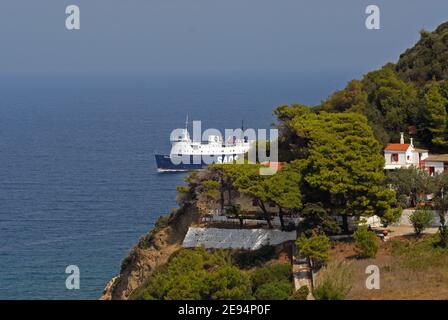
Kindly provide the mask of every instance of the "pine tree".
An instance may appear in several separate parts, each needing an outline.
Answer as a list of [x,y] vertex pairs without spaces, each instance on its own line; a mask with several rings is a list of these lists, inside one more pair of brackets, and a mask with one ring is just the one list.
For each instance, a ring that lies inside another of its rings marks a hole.
[[427,125],[432,145],[439,147],[443,147],[448,145],[447,134],[447,114],[446,107],[448,102],[442,95],[439,88],[438,84],[433,80],[428,87],[423,99],[426,110]]

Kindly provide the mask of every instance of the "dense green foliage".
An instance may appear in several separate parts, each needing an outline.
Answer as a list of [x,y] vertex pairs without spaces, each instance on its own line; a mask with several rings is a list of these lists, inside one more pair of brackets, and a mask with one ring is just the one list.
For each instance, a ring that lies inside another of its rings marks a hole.
[[[307,223],[309,227],[314,228],[315,220],[327,221],[323,210],[316,208],[307,208],[307,204],[321,202],[323,208],[331,215],[353,216],[378,214],[386,225],[397,220],[400,214],[400,208],[416,204],[418,193],[427,191],[431,186],[425,185],[427,181],[422,173],[400,171],[390,174],[387,182],[393,185],[398,194],[397,198],[385,186],[383,174],[383,161],[380,149],[390,141],[398,142],[400,131],[413,136],[415,145],[425,146],[436,152],[448,152],[448,74],[446,61],[448,32],[448,22],[439,26],[435,32],[421,32],[421,39],[416,45],[401,56],[397,64],[388,63],[381,69],[367,73],[362,79],[350,81],[344,89],[334,93],[319,105],[313,108],[298,104],[290,106],[280,106],[274,112],[278,120],[280,159],[286,161],[300,161],[299,167],[302,178],[302,201],[310,214]],[[330,234],[332,230],[320,230]],[[347,231],[347,220],[343,227]]]
[[255,290],[264,284],[274,282],[286,280],[290,280],[292,276],[291,264],[274,264],[272,265],[266,266],[262,268],[255,270],[251,276],[252,285]]
[[302,220],[299,226],[301,231],[305,233],[309,237],[313,232],[329,234],[337,234],[341,231],[340,227],[338,223],[323,206],[321,203],[309,203],[305,204],[301,213]]
[[399,210],[392,208],[395,204],[395,193],[384,185],[384,159],[380,152],[381,150],[365,117],[357,113],[330,113],[324,112],[316,113],[310,110],[299,107],[300,111],[291,120],[288,115],[296,113],[285,107],[281,107],[275,111],[279,119],[287,119],[279,126],[288,130],[288,134],[294,134],[295,145],[290,146],[291,150],[290,155],[297,159],[290,163],[299,170],[302,178],[301,190],[304,203],[322,203],[323,207],[333,215],[340,215],[344,217],[344,230],[348,230],[347,216],[369,215],[375,214],[393,221],[399,215]]
[[287,300],[291,296],[292,292],[292,285],[291,281],[287,280],[271,282],[261,285],[255,292],[255,298],[258,300]]
[[360,257],[365,258],[374,258],[378,250],[377,236],[372,232],[368,230],[366,226],[360,226],[353,235],[354,237],[356,247],[359,252]]
[[[345,89],[337,92],[328,98],[317,110],[324,110],[330,112],[355,112],[360,113],[366,116],[379,142],[384,145],[391,139],[394,140],[398,139],[399,133],[408,131],[408,127],[412,125],[416,125],[422,117],[422,109],[417,89],[414,84],[403,81],[395,71],[394,65],[388,63],[382,69],[368,73],[361,81],[353,81],[349,83]],[[336,97],[348,95],[347,90],[350,94],[351,99],[344,101],[341,107],[341,101]]]
[[202,248],[192,250],[185,249],[179,251],[171,257],[171,260],[159,270],[153,274],[148,283],[134,294],[133,298],[149,300],[154,299],[170,300],[175,299],[247,299],[251,298],[251,284],[249,276],[236,267],[229,263],[229,259],[223,251],[219,251],[211,253]]
[[259,300],[286,300],[293,294],[293,287],[291,279],[292,275],[291,264],[275,264],[258,269],[254,272],[251,277],[255,298]]
[[413,226],[416,236],[420,236],[423,231],[427,228],[430,227],[433,221],[433,217],[432,213],[431,208],[423,207],[421,206],[416,209],[409,219]]
[[282,300],[289,299],[293,292],[291,264],[273,264],[257,268],[253,271],[244,271],[235,265],[229,251],[218,250],[211,252],[201,248],[194,249],[181,249],[172,256],[169,262],[154,273],[146,284],[134,292],[131,298],[148,300],[157,299],[165,300],[180,299],[209,299],[216,300],[239,299],[277,299]]
[[244,250],[234,253],[233,257],[235,264],[242,268],[246,268],[259,267],[276,256],[275,248],[274,246],[266,245],[256,250],[248,251]]
[[448,100],[442,95],[440,86],[437,82],[431,81],[425,89],[422,101],[423,104],[426,108],[423,120],[424,128],[422,128],[421,133],[424,139],[428,142],[435,148],[444,150],[448,145],[447,134],[447,112]]
[[391,185],[395,191],[400,205],[404,208],[411,206],[416,206],[419,194],[427,194],[433,192],[433,185],[432,178],[424,171],[411,166],[410,168],[402,168],[387,172],[386,177],[386,183]]
[[437,27],[437,28],[434,32],[430,32],[423,30],[420,33],[421,38],[413,48],[409,49],[403,54],[401,55],[396,67],[397,71],[403,79],[411,81],[421,86],[434,78],[438,80],[448,79],[448,66],[446,62],[448,61],[448,22],[446,22]]
[[367,73],[361,80],[351,80],[344,89],[334,93],[320,105],[315,107],[315,111],[339,112],[357,112],[366,116],[379,142],[384,145],[390,141],[398,141],[399,132],[408,132],[414,136],[416,143],[440,151],[448,151],[447,135],[448,79],[448,66],[446,62],[448,55],[448,23],[444,23],[433,32],[421,31],[421,38],[416,45],[401,55],[397,64],[388,63],[381,69]]
[[307,300],[308,294],[309,296],[310,291],[308,287],[309,286],[302,286],[297,290],[296,290],[290,298],[290,300]]
[[301,197],[300,186],[301,177],[299,173],[288,166],[273,175],[260,175],[259,170],[259,166],[247,164],[249,165],[235,165],[231,166],[225,165],[224,166],[232,177],[235,187],[239,192],[256,200],[258,205],[264,214],[271,228],[270,218],[270,214],[267,209],[268,203],[277,206],[283,228],[283,215],[284,211],[300,208],[302,203]]
[[309,237],[307,237],[303,234],[296,240],[296,244],[299,255],[307,258],[313,261],[315,267],[318,268],[325,264],[329,260],[330,241],[328,237],[324,234],[314,234]]

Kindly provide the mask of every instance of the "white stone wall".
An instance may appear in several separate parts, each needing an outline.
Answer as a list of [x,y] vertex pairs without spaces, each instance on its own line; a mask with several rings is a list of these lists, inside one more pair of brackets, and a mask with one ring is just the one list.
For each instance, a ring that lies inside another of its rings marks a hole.
[[425,168],[431,167],[435,167],[434,168],[435,173],[443,173],[444,169],[444,163],[442,162],[437,162],[425,161]]
[[[412,224],[409,219],[412,214],[414,213],[415,209],[404,209],[402,212],[402,214],[399,221],[395,224],[398,225],[412,226]],[[435,210],[431,210],[433,214],[433,220],[432,227],[439,227],[440,225],[440,221],[438,212]]]
[[296,240],[296,231],[287,232],[270,229],[230,229],[208,228],[204,228],[190,227],[185,237],[182,246],[189,248],[203,246],[206,248],[237,249],[244,249],[255,250],[267,245],[276,245],[288,241],[292,241]]
[[[405,152],[391,151],[385,151],[384,155],[385,157],[385,164],[388,165],[406,165],[406,154]],[[396,162],[392,162],[391,159],[392,154],[396,154],[394,153],[398,154],[398,161]]]
[[415,158],[415,156],[416,154],[418,158],[418,153],[413,152],[413,147],[409,147],[406,152],[405,155],[405,163],[408,164],[418,165],[418,159]]

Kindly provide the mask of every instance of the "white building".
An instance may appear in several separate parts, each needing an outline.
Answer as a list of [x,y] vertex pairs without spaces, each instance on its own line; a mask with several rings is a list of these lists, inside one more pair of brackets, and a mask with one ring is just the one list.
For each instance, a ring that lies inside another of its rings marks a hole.
[[411,138],[409,144],[404,143],[404,135],[405,134],[401,133],[400,143],[392,143],[388,144],[384,151],[385,163],[385,170],[391,170],[401,168],[408,168],[412,166],[419,168],[423,168],[425,165],[424,160],[429,157],[428,150],[423,149],[415,148],[413,144],[413,139]]
[[448,154],[438,154],[434,155],[431,155],[427,157],[424,161],[424,167],[428,172],[431,175],[441,173],[448,169]]

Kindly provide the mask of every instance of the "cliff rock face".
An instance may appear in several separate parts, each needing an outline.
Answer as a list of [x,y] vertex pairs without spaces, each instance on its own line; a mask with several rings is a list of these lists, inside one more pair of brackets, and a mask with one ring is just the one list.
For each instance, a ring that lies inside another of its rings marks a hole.
[[141,238],[136,246],[132,248],[127,257],[123,260],[120,273],[118,276],[111,279],[104,289],[103,294],[100,298],[102,300],[123,300],[128,298],[132,292],[145,282],[155,269],[157,267],[167,262],[172,253],[179,249],[191,223],[198,220],[197,209],[190,207],[183,207],[167,217],[159,219],[154,228],[151,232]]

